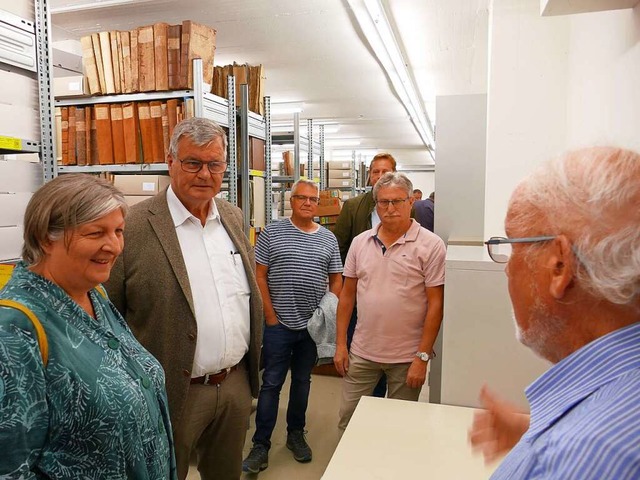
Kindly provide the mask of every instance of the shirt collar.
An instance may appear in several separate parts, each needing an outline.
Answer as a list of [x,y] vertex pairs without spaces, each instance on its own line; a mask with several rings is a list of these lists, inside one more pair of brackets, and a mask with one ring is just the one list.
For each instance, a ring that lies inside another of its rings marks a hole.
[[640,321],[629,326],[617,330],[595,340],[570,355],[553,366],[529,386],[525,392],[531,408],[531,425],[525,437],[532,441],[574,406],[604,385],[632,370],[640,368]]
[[[170,185],[167,190],[167,202],[172,219],[176,228],[181,225],[190,218],[192,218],[199,222],[199,220],[186,208],[173,191]],[[210,202],[209,212],[207,216],[207,221],[217,219],[220,217],[215,201],[212,199]]]
[[[414,220],[416,219],[411,219],[412,223],[406,233],[402,236],[395,242],[396,244],[408,242],[416,240],[421,228],[419,223]],[[369,230],[369,237],[372,238],[377,236],[379,230],[383,223],[379,223],[378,225]]]

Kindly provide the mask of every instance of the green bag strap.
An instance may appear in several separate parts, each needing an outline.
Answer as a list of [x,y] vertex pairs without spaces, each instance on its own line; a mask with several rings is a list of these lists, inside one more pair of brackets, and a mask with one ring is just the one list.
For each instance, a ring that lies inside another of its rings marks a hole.
[[0,306],[3,306],[16,309],[20,311],[27,316],[32,323],[36,331],[38,342],[44,366],[46,367],[48,362],[48,343],[45,331],[41,323],[35,314],[27,307],[21,303],[10,300],[0,299]]

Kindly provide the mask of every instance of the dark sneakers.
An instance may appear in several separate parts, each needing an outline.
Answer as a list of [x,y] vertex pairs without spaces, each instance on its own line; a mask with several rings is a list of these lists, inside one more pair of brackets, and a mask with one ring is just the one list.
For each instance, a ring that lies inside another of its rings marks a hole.
[[295,460],[302,463],[310,462],[312,459],[312,451],[305,439],[303,431],[291,431],[293,432],[288,432],[286,445],[292,452]]
[[268,449],[264,445],[258,444],[254,444],[249,454],[242,463],[242,468],[243,472],[258,473],[268,467]]

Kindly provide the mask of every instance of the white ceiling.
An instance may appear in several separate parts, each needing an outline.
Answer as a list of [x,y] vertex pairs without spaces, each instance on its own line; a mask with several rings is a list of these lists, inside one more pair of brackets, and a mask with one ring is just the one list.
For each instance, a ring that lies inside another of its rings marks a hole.
[[[211,26],[217,30],[215,64],[222,65],[234,62],[265,65],[266,91],[273,103],[302,102],[305,106],[300,118],[341,124],[338,132],[326,135],[327,139],[359,139],[360,145],[352,148],[392,151],[401,163],[431,163],[429,155],[389,82],[382,68],[362,37],[357,23],[345,0],[133,0],[123,4],[121,0],[50,0],[54,42],[78,38],[90,32],[106,30],[125,30],[157,22],[178,23],[188,18]],[[428,113],[434,124],[435,95],[486,93],[488,0],[385,0],[384,5]]]

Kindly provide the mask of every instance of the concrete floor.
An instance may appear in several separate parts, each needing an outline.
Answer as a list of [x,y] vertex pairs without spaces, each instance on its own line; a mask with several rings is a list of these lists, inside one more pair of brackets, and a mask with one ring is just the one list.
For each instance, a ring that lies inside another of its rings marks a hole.
[[[269,453],[269,467],[259,474],[243,474],[242,479],[279,480],[285,479],[308,480],[319,480],[323,474],[339,441],[339,432],[337,427],[341,388],[341,378],[318,375],[312,375],[312,382],[311,391],[307,413],[307,440],[313,451],[313,459],[310,463],[302,464],[294,460],[292,454],[286,447],[286,408],[288,400],[289,382],[288,378],[281,393],[280,404],[278,419],[272,438],[272,446]],[[255,412],[251,417],[251,427],[247,435],[244,454],[247,455],[252,445],[251,441],[255,428]],[[192,465],[187,480],[201,480],[196,468]]]

